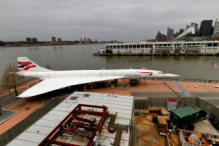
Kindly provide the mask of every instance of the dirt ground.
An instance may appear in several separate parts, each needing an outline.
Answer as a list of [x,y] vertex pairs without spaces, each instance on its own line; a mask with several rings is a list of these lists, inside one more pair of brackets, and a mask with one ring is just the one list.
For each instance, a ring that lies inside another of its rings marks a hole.
[[[153,116],[157,116],[160,114],[157,112],[152,112],[154,113],[144,114],[140,114],[139,116],[135,116],[134,119],[135,119],[136,133],[136,137],[135,135],[136,143],[135,141],[136,146],[165,146],[166,141],[166,137],[164,136],[160,136],[158,132],[157,124],[156,124],[152,121],[153,117]],[[171,134],[170,137],[175,146],[181,146],[179,139],[179,136],[176,134]]]

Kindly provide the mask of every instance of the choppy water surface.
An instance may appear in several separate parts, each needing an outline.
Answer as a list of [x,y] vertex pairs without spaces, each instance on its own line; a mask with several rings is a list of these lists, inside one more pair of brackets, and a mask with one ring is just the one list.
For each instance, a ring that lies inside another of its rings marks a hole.
[[[99,69],[104,68],[111,69],[136,68],[140,68],[142,64],[145,68],[164,71],[165,72],[177,74],[181,75],[181,78],[204,79],[210,78],[208,79],[219,79],[219,69],[211,68],[212,59],[219,66],[219,60],[217,56],[213,57],[209,56],[150,56],[94,56],[92,55],[105,45],[99,44],[97,45],[81,45],[59,46],[53,46],[31,47],[0,47],[0,77],[4,70],[9,63],[13,63],[17,64],[17,57],[27,57],[39,65],[45,67],[48,62],[53,70],[79,70],[86,69],[86,65],[90,69]],[[175,61],[175,70],[174,67],[174,59]]]

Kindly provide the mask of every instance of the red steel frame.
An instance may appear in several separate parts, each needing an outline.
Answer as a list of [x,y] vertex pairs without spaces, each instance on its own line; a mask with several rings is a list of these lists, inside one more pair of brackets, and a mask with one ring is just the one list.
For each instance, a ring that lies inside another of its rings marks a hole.
[[[69,113],[61,122],[58,126],[57,125],[53,131],[38,145],[41,146],[46,146],[52,144],[56,144],[64,146],[80,146],[78,145],[72,144],[55,140],[54,140],[62,130],[62,132],[78,133],[77,131],[71,130],[73,131],[63,129],[63,126],[68,123],[69,123],[74,119],[75,119],[89,123],[92,125],[96,124],[92,121],[88,119],[80,118],[82,117],[77,117],[78,114],[86,114],[102,116],[99,122],[93,132],[92,135],[87,134],[90,138],[89,142],[88,142],[87,146],[92,146],[93,144],[93,139],[95,136],[97,131],[101,132],[102,128],[106,118],[108,117],[108,111],[107,113],[108,107],[104,106],[89,105],[83,104],[78,104],[74,109],[74,110]],[[82,110],[82,107],[87,107],[91,108],[102,109],[103,111],[104,112],[86,110]],[[81,124],[79,121],[75,127],[80,125]]]

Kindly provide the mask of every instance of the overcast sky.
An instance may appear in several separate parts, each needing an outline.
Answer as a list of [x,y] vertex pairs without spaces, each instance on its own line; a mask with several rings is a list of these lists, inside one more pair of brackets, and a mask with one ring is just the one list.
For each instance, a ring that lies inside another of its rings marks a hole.
[[85,37],[100,40],[109,40],[132,41],[144,40],[154,38],[158,30],[165,34],[167,33],[167,27],[173,27],[175,31],[185,27],[192,22],[198,23],[199,27],[202,20],[213,20],[213,27],[216,18],[219,18],[219,0],[0,0],[0,40],[7,41],[24,41],[26,37],[37,37],[38,41],[50,41],[52,36],[59,37],[63,40],[78,40]]

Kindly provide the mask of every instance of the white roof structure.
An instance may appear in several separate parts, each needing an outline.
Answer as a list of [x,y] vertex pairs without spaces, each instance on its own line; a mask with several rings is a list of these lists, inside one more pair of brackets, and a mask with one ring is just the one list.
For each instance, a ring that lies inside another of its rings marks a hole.
[[[132,111],[133,107],[133,96],[118,95],[112,94],[101,93],[83,92],[74,92],[57,106],[35,123],[18,136],[12,141],[7,146],[15,146],[19,145],[26,146],[37,146],[55,127],[79,104],[98,105],[102,106],[103,105],[107,106],[110,114],[117,114],[116,118],[115,123],[125,125],[130,125],[133,113]],[[105,122],[103,126],[102,132],[100,134],[99,142],[104,145],[109,145],[114,142],[116,133],[109,133],[107,127],[109,123],[110,119],[109,117]],[[120,143],[121,146],[128,146],[129,144],[130,132],[122,131],[122,135]],[[73,141],[73,145],[74,144],[82,145],[86,145],[85,140],[76,140],[78,141]],[[87,118],[94,118],[98,121],[100,117],[93,115],[88,115]],[[72,100],[71,97],[79,97],[75,100]],[[89,98],[84,96],[89,94]],[[72,142],[70,139],[69,142]]]

